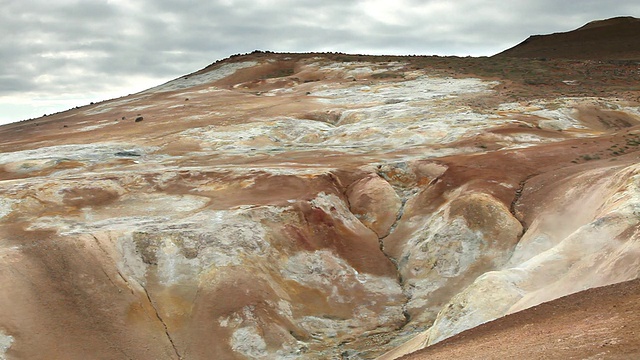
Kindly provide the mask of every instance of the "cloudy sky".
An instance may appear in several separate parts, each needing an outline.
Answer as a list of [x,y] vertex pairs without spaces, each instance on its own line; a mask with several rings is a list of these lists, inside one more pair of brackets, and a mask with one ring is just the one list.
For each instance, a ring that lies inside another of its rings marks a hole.
[[512,46],[531,35],[571,30],[592,20],[624,15],[640,17],[640,2],[636,0],[581,0],[577,1],[541,0],[295,0],[0,0],[0,122],[16,121],[140,91],[194,71],[232,54],[249,52],[256,49],[283,52],[330,51],[373,54],[423,54],[488,56]]

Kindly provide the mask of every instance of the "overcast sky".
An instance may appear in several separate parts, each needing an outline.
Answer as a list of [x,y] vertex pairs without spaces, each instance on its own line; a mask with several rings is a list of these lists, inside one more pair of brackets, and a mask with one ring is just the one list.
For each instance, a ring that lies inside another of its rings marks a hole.
[[502,0],[392,0],[120,0],[0,0],[0,122],[16,121],[140,91],[194,71],[232,54],[249,52],[256,49],[283,52],[332,51],[369,54],[423,54],[489,56],[514,45],[533,34],[543,34],[574,29],[589,21],[623,15],[640,17],[640,1],[636,0]]

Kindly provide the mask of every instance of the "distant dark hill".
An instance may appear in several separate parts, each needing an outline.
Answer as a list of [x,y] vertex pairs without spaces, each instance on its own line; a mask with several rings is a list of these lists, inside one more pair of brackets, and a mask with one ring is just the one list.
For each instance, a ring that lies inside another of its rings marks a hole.
[[589,59],[603,60],[609,59],[632,60],[636,59],[640,60],[640,19],[632,17],[618,17],[609,19],[591,22],[573,31],[543,35],[533,35],[521,43],[494,56],[499,57],[544,58]]

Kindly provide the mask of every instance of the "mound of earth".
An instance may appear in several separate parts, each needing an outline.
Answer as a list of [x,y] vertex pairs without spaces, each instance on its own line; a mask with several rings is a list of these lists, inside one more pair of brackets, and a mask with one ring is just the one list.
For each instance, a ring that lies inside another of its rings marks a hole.
[[528,38],[521,43],[494,56],[496,57],[543,58],[586,59],[597,60],[640,60],[640,19],[632,17],[617,17],[609,19],[591,22],[573,31],[543,35],[535,35]]

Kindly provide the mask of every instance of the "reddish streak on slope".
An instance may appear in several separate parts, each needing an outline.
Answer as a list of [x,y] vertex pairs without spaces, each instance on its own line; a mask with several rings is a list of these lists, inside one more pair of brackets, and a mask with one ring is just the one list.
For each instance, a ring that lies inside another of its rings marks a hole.
[[502,318],[472,329],[425,349],[401,358],[402,360],[477,359],[640,359],[640,314],[637,310],[637,305],[640,301],[640,279],[604,287],[592,289],[558,299]]

